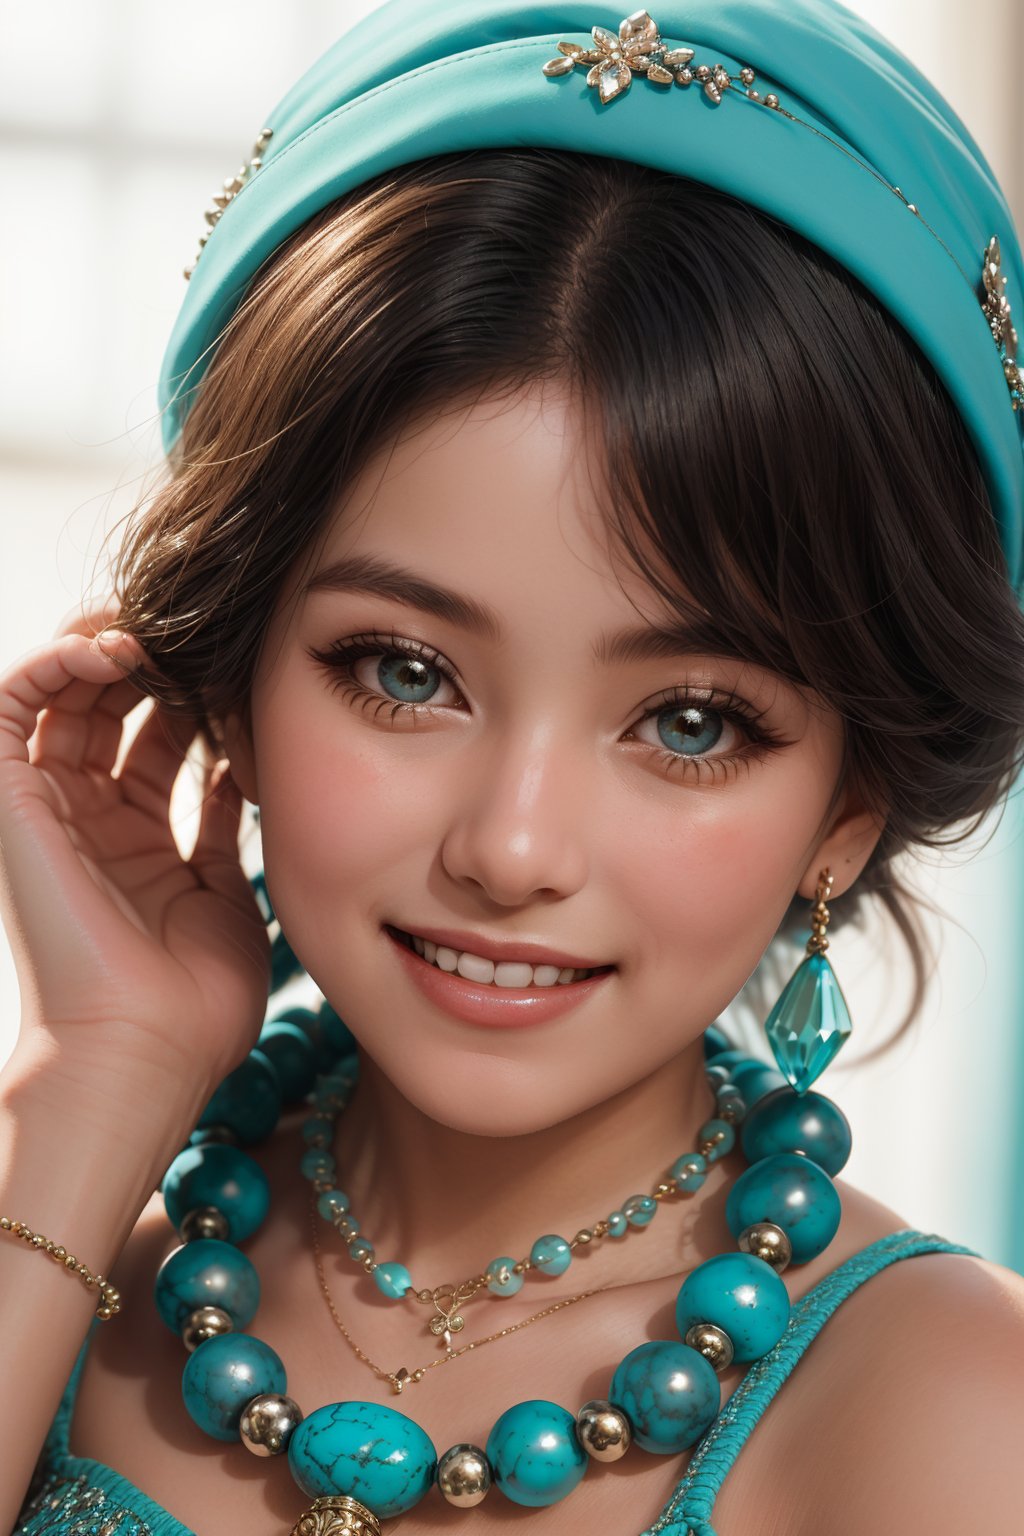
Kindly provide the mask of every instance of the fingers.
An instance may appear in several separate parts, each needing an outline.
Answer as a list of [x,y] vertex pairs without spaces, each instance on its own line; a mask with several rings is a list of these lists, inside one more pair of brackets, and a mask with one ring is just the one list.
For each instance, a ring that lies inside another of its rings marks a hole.
[[115,662],[125,647],[112,648],[108,655],[92,647],[85,635],[72,634],[28,652],[17,660],[0,679],[0,761],[30,761],[29,740],[35,733],[41,712],[78,681],[85,684],[71,700],[78,714],[94,705],[101,692],[124,675]]

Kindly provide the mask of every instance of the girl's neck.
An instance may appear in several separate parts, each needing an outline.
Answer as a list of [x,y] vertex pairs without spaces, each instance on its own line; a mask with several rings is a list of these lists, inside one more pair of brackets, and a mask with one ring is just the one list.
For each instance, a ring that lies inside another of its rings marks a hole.
[[[359,1083],[336,1125],[335,1144],[339,1185],[347,1192],[361,1231],[374,1245],[377,1259],[406,1263],[417,1287],[470,1278],[497,1256],[525,1257],[536,1237],[556,1232],[568,1240],[635,1194],[650,1194],[677,1156],[697,1148],[699,1127],[714,1114],[714,1098],[704,1074],[703,1040],[699,1038],[648,1078],[563,1122],[519,1136],[472,1134],[438,1122],[413,1105],[362,1051]],[[697,1191],[668,1199],[647,1228],[631,1228],[625,1240],[631,1251],[625,1270],[620,1242],[611,1238],[590,1245],[583,1265],[573,1264],[557,1282],[559,1293],[630,1279],[638,1280],[689,1267],[707,1248],[709,1219],[717,1241],[722,1232],[723,1177],[730,1186],[736,1149]],[[671,1209],[682,1198],[686,1212]]]

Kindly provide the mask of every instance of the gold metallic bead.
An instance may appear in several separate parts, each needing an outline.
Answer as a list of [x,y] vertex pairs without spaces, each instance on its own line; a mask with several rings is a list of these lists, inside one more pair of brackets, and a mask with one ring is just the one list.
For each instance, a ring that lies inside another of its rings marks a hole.
[[358,1500],[346,1495],[319,1496],[300,1517],[289,1536],[381,1536],[381,1526],[376,1516]]
[[179,1226],[180,1233],[185,1242],[189,1242],[202,1239],[212,1239],[227,1240],[230,1227],[227,1217],[220,1210],[213,1206],[202,1206],[193,1209],[186,1213]]
[[591,1242],[593,1238],[593,1232],[589,1229],[585,1228],[579,1230],[575,1235],[575,1243],[581,1246],[585,1246]]
[[779,97],[774,93],[769,93],[764,97],[765,105],[771,108],[777,108],[779,105]]
[[230,1315],[222,1309],[208,1304],[195,1309],[186,1318],[181,1328],[181,1335],[183,1342],[191,1354],[206,1339],[222,1334],[232,1332],[234,1326]]
[[777,1272],[783,1271],[792,1260],[792,1245],[787,1233],[776,1224],[765,1221],[750,1225],[741,1232],[737,1240],[739,1249],[765,1261]]
[[437,1463],[436,1482],[445,1500],[457,1508],[470,1508],[479,1505],[486,1496],[492,1485],[492,1472],[484,1450],[470,1443],[459,1443],[446,1450]]
[[734,1347],[727,1333],[716,1325],[708,1322],[692,1324],[686,1332],[683,1342],[703,1355],[717,1372],[726,1369],[732,1362],[734,1355]]
[[285,1395],[273,1393],[265,1393],[252,1398],[242,1410],[239,1422],[239,1435],[246,1447],[257,1456],[266,1457],[280,1454],[286,1450],[291,1434],[303,1418],[302,1411],[293,1399]]
[[678,1187],[674,1180],[659,1182],[654,1191],[653,1198],[660,1200],[677,1192]]
[[576,1427],[578,1440],[592,1459],[601,1462],[610,1462],[618,1460],[626,1453],[632,1441],[632,1427],[626,1414],[606,1400],[590,1400],[581,1407],[577,1415]]
[[740,71],[740,78],[743,83],[747,85],[753,84],[755,77],[755,72],[750,66],[743,66]]

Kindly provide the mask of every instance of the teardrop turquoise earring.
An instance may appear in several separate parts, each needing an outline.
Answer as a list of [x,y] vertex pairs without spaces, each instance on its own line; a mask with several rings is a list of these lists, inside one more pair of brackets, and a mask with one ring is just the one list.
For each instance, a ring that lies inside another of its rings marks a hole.
[[797,1094],[803,1095],[831,1062],[853,1030],[846,1002],[825,952],[829,943],[826,932],[830,914],[827,905],[834,878],[827,867],[820,872],[811,915],[812,931],[804,958],[780,995],[766,1021],[765,1030],[779,1068]]

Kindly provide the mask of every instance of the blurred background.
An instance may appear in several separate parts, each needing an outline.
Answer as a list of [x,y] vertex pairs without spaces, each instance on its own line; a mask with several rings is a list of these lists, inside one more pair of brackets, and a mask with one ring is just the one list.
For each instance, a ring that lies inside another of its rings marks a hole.
[[[159,470],[161,458],[155,391],[161,356],[184,291],[183,267],[193,260],[210,195],[241,163],[274,103],[351,21],[377,7],[366,0],[180,1],[172,7],[145,0],[49,0],[45,6],[7,6],[0,64],[0,554],[0,670],[51,636],[60,619],[84,598],[103,596],[103,545]],[[851,1120],[855,1147],[842,1176],[895,1208],[910,1225],[942,1234],[1024,1274],[1024,989],[1019,945],[1024,915],[1024,854],[1019,793],[1002,813],[956,850],[910,864],[911,879],[943,912],[930,926],[940,958],[917,1026],[888,1057],[859,1065],[866,1048],[893,1034],[908,998],[909,972],[900,943],[878,924],[834,939],[829,955],[850,1006],[855,1034],[819,1084]],[[928,74],[970,128],[1008,194],[1019,230],[1024,228],[1024,153],[1018,83],[1024,58],[1024,9],[1019,0],[860,0],[851,5]],[[19,996],[11,955],[0,933],[0,1066],[18,1036]],[[183,773],[171,808],[177,836],[186,857],[197,833],[193,785]],[[740,1003],[723,1021],[753,1053],[772,1059],[758,1020]],[[258,827],[250,818],[244,848],[248,871],[259,868]],[[1010,295],[1019,327],[1024,318],[1024,295]],[[129,717],[131,737],[147,707]]]

